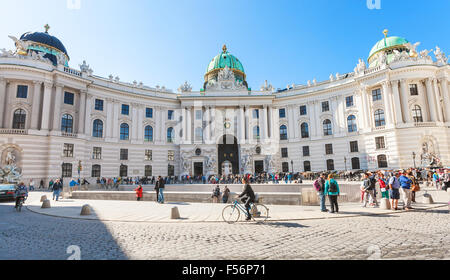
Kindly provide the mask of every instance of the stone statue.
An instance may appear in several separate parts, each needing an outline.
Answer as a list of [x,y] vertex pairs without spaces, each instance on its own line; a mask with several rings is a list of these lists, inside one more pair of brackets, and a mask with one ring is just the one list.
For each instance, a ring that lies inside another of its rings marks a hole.
[[419,45],[421,44],[420,42],[416,42],[414,45],[408,42],[409,43],[404,44],[404,45],[409,51],[409,56],[415,58],[419,57],[418,56],[417,50],[416,50]]
[[31,45],[29,44],[31,43],[20,40],[13,36],[7,36],[14,41],[16,48],[17,48],[16,53],[21,55],[25,55],[27,54],[28,48]]
[[271,91],[273,90],[273,86],[271,84],[269,85],[267,80],[266,79],[264,85],[261,86],[261,91]]
[[440,64],[447,64],[448,60],[448,59],[445,54],[445,53],[441,51],[441,49],[437,46],[436,45],[436,50],[434,52],[436,59],[439,65]]
[[246,88],[242,81],[236,80],[235,76],[232,70],[227,66],[225,68],[218,73],[217,81],[213,80],[208,81],[208,83],[206,87],[208,90],[241,90]]
[[8,151],[6,156],[5,161],[7,165],[13,165],[15,164],[15,160],[17,158],[13,155],[12,151]]
[[358,63],[355,69],[355,73],[357,74],[362,73],[366,70],[366,66],[365,62],[361,59],[359,59]]
[[431,57],[429,55],[430,52],[432,52],[432,50],[422,50],[421,52],[420,50],[419,57],[422,58],[427,59],[431,59]]
[[4,48],[2,49],[0,49],[1,52],[0,57],[13,57],[14,55],[13,51],[9,50],[7,50]]
[[442,164],[440,160],[435,153],[434,147],[432,142],[428,141],[427,141],[422,144],[422,146],[421,163],[422,167],[438,167]]
[[181,88],[178,89],[178,91],[183,93],[187,92],[191,92],[192,91],[192,87],[186,80],[185,83],[179,87]]

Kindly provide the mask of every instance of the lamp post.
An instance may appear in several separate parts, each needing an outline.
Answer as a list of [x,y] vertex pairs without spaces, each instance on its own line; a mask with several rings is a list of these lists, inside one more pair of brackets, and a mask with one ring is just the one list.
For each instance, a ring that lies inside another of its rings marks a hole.
[[416,162],[415,161],[416,157],[416,153],[414,151],[412,154],[414,166],[414,169],[416,169]]
[[347,159],[348,158],[344,157],[345,169],[346,172],[347,170]]
[[293,175],[294,171],[293,160],[291,160],[292,172]]

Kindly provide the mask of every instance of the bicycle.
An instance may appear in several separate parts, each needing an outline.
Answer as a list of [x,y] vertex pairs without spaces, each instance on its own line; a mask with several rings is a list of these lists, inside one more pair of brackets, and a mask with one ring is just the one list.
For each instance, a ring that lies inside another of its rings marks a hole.
[[[240,218],[241,212],[247,217],[247,212],[244,206],[240,204],[238,200],[235,200],[232,204],[225,207],[222,212],[222,217],[224,221],[231,224],[238,222]],[[252,220],[259,223],[264,222],[269,218],[269,210],[264,204],[260,204],[250,203],[250,211]]]
[[22,195],[19,199],[19,201],[17,205],[16,210],[17,212],[21,212],[21,210],[23,206],[24,202],[26,198],[23,196]]

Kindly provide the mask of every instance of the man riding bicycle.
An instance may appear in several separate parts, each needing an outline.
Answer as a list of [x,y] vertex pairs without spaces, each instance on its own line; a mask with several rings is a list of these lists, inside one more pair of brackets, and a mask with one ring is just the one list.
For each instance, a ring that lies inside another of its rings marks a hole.
[[245,204],[245,208],[247,212],[247,221],[251,220],[250,205],[250,204],[255,202],[255,194],[249,183],[249,181],[248,177],[244,177],[242,181],[243,185],[244,183],[244,188],[242,194],[237,197],[242,199],[240,200]]
[[17,208],[19,204],[19,202],[23,199],[24,202],[28,196],[28,190],[24,183],[22,181],[18,186],[15,191],[15,195],[16,199],[15,208]]

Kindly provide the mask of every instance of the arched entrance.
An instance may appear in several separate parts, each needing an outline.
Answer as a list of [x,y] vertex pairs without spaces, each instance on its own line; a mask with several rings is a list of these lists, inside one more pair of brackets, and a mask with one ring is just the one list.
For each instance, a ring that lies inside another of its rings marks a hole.
[[[232,170],[232,174],[239,174],[239,148],[237,140],[234,136],[230,135],[225,135],[220,138],[218,145],[218,157],[219,175],[225,175],[224,172],[225,168],[228,168]],[[225,162],[229,162],[225,164]],[[231,168],[230,166],[231,163]]]

